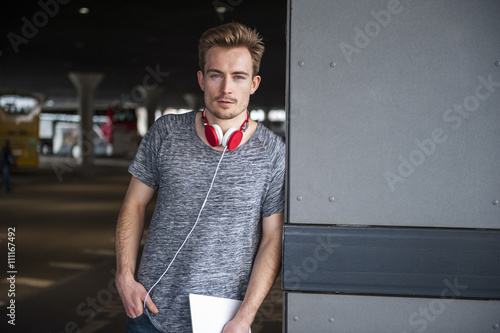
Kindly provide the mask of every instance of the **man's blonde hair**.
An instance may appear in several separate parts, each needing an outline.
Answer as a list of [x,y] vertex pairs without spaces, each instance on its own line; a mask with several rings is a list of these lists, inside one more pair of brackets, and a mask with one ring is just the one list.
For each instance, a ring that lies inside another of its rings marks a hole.
[[203,33],[199,41],[199,62],[200,68],[203,73],[205,72],[206,54],[210,48],[217,46],[230,48],[237,47],[246,47],[250,52],[252,60],[252,78],[259,73],[260,63],[264,50],[264,45],[261,37],[257,31],[239,23],[228,23],[217,27],[212,28]]

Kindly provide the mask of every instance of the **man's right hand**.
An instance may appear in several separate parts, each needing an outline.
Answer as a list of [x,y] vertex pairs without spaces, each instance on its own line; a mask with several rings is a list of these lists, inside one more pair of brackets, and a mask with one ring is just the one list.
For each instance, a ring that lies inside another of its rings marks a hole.
[[[147,291],[143,285],[135,280],[132,276],[120,276],[116,275],[116,285],[124,306],[127,314],[130,318],[134,318],[139,316],[143,313],[144,309],[144,301],[147,295]],[[158,309],[154,303],[148,295],[146,305],[150,311],[154,313],[158,313]]]

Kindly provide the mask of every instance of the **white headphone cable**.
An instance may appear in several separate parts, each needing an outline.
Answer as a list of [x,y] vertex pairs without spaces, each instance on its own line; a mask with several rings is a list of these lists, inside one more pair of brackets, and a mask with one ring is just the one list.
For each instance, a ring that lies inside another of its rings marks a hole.
[[193,226],[184,241],[181,245],[177,251],[169,264],[166,269],[157,281],[153,285],[149,290],[145,298],[144,303],[144,308],[146,308],[146,302],[150,293],[153,289],[161,280],[167,272],[176,258],[179,253],[193,232],[195,228],[198,223],[199,219],[208,199],[210,193],[217,175],[218,170],[223,158],[226,151],[227,147],[225,147],[217,166],[212,180],[208,191],[203,203],[196,220]]

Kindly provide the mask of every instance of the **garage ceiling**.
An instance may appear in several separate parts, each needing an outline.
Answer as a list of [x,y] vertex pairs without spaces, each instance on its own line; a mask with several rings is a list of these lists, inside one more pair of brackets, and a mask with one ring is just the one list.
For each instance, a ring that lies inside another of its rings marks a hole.
[[3,1],[0,5],[0,91],[37,92],[44,94],[46,100],[51,100],[56,102],[76,100],[76,91],[68,77],[68,72],[101,72],[105,75],[96,92],[96,100],[104,104],[118,100],[145,103],[136,87],[141,85],[145,77],[152,72],[158,73],[164,92],[160,101],[162,107],[188,107],[184,94],[201,95],[195,75],[198,68],[197,41],[204,30],[233,20],[258,29],[263,36],[266,47],[260,73],[263,79],[260,89],[251,99],[252,107],[271,108],[282,108],[284,104],[286,44],[286,1],[240,0],[167,1],[69,0],[42,0],[37,1]]

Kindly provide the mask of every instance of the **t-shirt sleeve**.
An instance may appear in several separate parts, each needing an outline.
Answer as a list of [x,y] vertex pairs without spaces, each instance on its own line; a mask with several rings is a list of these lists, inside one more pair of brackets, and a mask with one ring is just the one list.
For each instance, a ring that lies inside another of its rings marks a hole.
[[128,170],[132,175],[145,184],[153,189],[157,189],[159,185],[158,158],[160,147],[161,149],[162,137],[161,133],[162,123],[159,118],[148,131],[142,140],[137,152],[130,164]]
[[271,180],[265,198],[262,211],[262,217],[268,217],[284,210],[285,200],[285,160],[286,151],[284,142],[279,138],[277,137],[271,150],[273,156],[272,161]]

